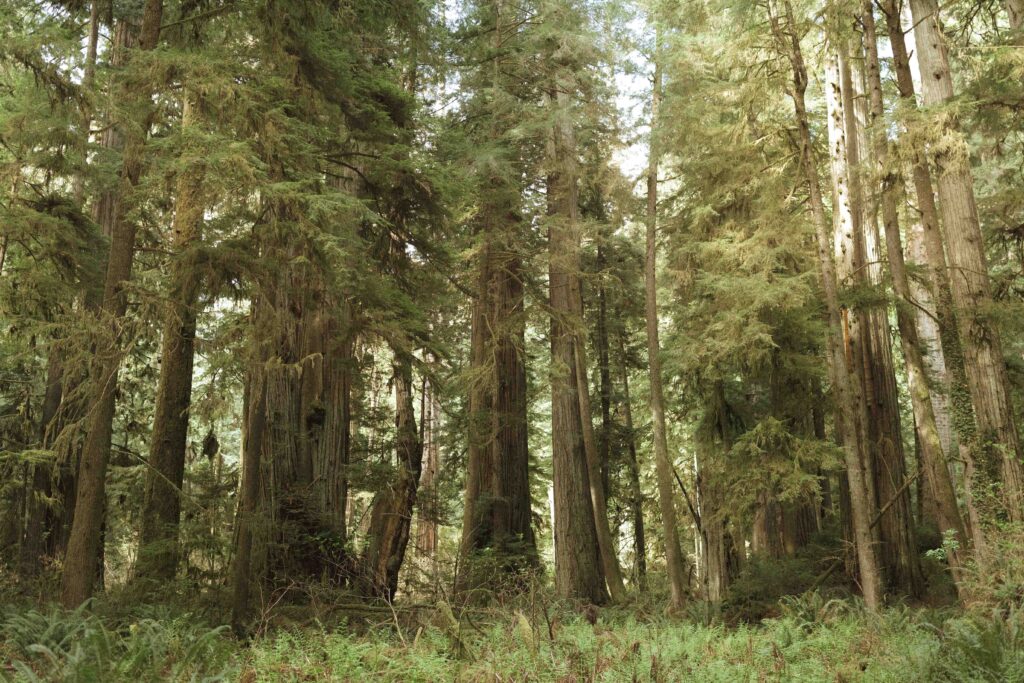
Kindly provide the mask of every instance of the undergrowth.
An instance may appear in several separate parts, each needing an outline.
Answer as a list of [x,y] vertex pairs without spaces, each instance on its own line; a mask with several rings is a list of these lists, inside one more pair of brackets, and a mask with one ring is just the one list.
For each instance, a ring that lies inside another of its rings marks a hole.
[[895,607],[873,615],[855,601],[832,599],[816,592],[781,600],[777,616],[756,625],[703,624],[687,616],[667,617],[651,604],[602,609],[596,616],[562,605],[506,607],[458,614],[448,607],[374,612],[374,618],[344,616],[329,624],[318,621],[302,626],[273,629],[246,643],[193,613],[141,607],[133,616],[99,603],[71,612],[33,607],[7,607],[0,622],[0,677],[14,681],[239,681],[250,683],[269,681],[722,681],[949,681],[984,682],[1024,680],[1024,611],[1003,608],[968,613]]

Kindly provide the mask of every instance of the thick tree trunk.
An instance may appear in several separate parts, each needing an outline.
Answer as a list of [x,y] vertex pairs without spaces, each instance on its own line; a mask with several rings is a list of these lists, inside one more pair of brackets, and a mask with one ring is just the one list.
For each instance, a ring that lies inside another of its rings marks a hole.
[[685,604],[688,591],[685,563],[679,542],[674,495],[672,466],[668,450],[660,354],[656,272],[657,248],[657,217],[658,167],[659,155],[655,130],[661,95],[661,66],[655,63],[652,97],[652,132],[647,173],[646,236],[646,250],[644,271],[646,327],[650,382],[650,407],[652,416],[654,451],[661,517],[666,551],[666,565],[670,587],[671,606],[676,610]]
[[872,136],[878,177],[882,180],[881,205],[887,252],[893,286],[897,299],[897,321],[908,377],[909,388],[917,426],[918,446],[930,497],[935,503],[940,533],[951,532],[960,547],[949,553],[949,563],[955,579],[959,579],[961,566],[969,552],[969,542],[961,516],[934,413],[932,399],[913,315],[913,302],[901,242],[898,214],[898,176],[888,165],[888,142],[885,130],[884,109],[873,4],[867,0],[862,13],[866,51],[866,70],[868,78]]
[[[941,121],[944,132],[943,145],[934,149],[933,157],[938,174],[937,183],[954,306],[956,310],[968,382],[979,429],[979,447],[974,449],[970,487],[974,506],[979,506],[983,522],[987,524],[1004,515],[1014,522],[1024,519],[1024,475],[1021,468],[1021,448],[1015,424],[1004,357],[998,328],[987,312],[992,304],[991,289],[967,152],[955,114],[944,112]],[[954,98],[946,48],[939,24],[938,8],[934,0],[910,0],[918,60],[921,69],[923,102],[926,107],[939,107]],[[990,495],[994,486],[1000,496]]]
[[[817,240],[818,259],[828,325],[826,339],[828,366],[835,396],[836,411],[845,415],[843,434],[844,455],[849,486],[854,538],[862,589],[866,604],[872,610],[882,605],[881,576],[871,534],[871,504],[866,482],[863,442],[860,437],[861,430],[856,423],[861,419],[861,409],[853,372],[853,358],[840,343],[844,339],[842,310],[840,306],[826,214],[820,189],[817,163],[814,155],[805,100],[807,74],[789,0],[783,0],[784,17],[774,10],[774,3],[769,5],[769,18],[774,37],[790,61],[793,75],[792,96],[798,132],[798,140],[801,163],[808,189]],[[783,19],[787,22],[785,29],[781,23]]]
[[[194,157],[178,177],[171,247],[176,255],[170,271],[171,282],[168,309],[164,319],[159,381],[156,398],[150,456],[146,476],[136,573],[137,578],[165,581],[174,578],[178,562],[178,534],[191,400],[195,337],[201,281],[191,263],[191,249],[200,240],[205,201],[203,188],[205,181],[202,157]],[[193,103],[187,93],[183,99],[182,132],[185,137],[194,122]]]
[[[483,203],[480,214],[477,297],[473,304],[470,363],[473,373],[469,399],[470,428],[468,468],[458,582],[460,590],[488,582],[492,577],[477,573],[474,553],[492,547],[501,558],[498,563],[503,572],[512,574],[537,564],[530,503],[528,435],[522,269],[519,243],[523,222],[519,214],[520,188],[500,170],[483,179]],[[503,44],[510,21],[504,1],[493,0],[488,6],[492,13],[495,54],[489,84],[494,90],[505,87],[508,76],[503,70]],[[504,113],[490,103],[485,110],[491,121],[490,142],[499,146],[507,144],[502,138],[509,124]]]
[[[111,348],[98,350],[96,388],[90,408],[87,433],[81,457],[75,515],[66,553],[62,586],[62,602],[66,608],[75,608],[92,595],[95,576],[95,564],[99,549],[105,497],[105,478],[110,449],[121,355],[116,341]],[[127,297],[123,290],[125,282],[130,279],[135,248],[136,226],[127,216],[126,195],[138,185],[142,172],[145,131],[148,126],[150,90],[149,84],[141,83],[125,87],[125,98],[142,104],[138,130],[126,140],[122,171],[122,191],[115,204],[115,217],[101,310],[106,323],[110,325],[112,340],[118,340],[120,324],[127,308]],[[139,49],[147,51],[155,48],[159,38],[163,7],[162,0],[147,0],[143,10]]]

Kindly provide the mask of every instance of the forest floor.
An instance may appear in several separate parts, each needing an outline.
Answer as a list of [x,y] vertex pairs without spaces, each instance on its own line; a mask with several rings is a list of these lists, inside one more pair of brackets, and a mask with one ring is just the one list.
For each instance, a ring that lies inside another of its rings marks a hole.
[[554,605],[463,613],[457,620],[449,607],[383,608],[357,618],[334,616],[330,625],[316,619],[300,623],[280,614],[260,625],[255,636],[242,642],[204,613],[103,600],[87,610],[72,612],[30,605],[7,605],[0,621],[0,678],[8,680],[108,682],[125,681],[430,681],[722,681],[1024,681],[1024,612],[967,613],[949,608],[931,609],[896,606],[874,615],[855,603],[813,593],[781,602],[776,615],[757,624],[726,625],[707,622],[698,603],[679,616],[667,617],[651,607],[608,608],[587,614]]

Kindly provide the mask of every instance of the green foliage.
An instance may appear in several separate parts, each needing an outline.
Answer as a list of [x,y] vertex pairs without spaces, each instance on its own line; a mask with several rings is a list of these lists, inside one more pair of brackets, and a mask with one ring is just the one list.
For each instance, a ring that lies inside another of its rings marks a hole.
[[188,613],[172,618],[166,614],[111,626],[90,612],[91,603],[86,603],[71,613],[52,607],[47,611],[6,609],[0,627],[0,648],[10,657],[15,677],[11,680],[87,682],[98,681],[222,681],[230,658],[231,644],[223,638],[224,628],[210,629],[199,624]]

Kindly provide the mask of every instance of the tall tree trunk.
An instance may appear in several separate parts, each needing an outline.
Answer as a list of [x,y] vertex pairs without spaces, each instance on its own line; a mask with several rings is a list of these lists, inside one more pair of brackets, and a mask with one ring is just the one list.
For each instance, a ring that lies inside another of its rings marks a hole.
[[[75,608],[92,595],[105,499],[105,478],[110,449],[116,398],[116,389],[121,357],[116,341],[111,349],[102,349],[98,355],[95,393],[91,402],[87,434],[81,458],[75,514],[65,559],[62,587],[62,602],[66,608]],[[114,229],[112,236],[101,311],[106,323],[110,325],[112,338],[117,339],[128,304],[123,284],[130,278],[135,248],[136,226],[127,216],[127,194],[138,185],[142,173],[145,132],[148,127],[151,86],[147,83],[132,83],[124,86],[125,98],[139,104],[141,112],[137,130],[127,138],[123,157],[121,193],[116,202]],[[162,0],[145,0],[138,48],[143,51],[155,49],[159,38],[163,8]]]
[[651,137],[649,149],[646,208],[646,246],[644,270],[646,329],[650,383],[650,403],[654,436],[653,440],[660,509],[666,550],[666,565],[670,587],[671,606],[677,610],[684,605],[688,591],[685,561],[680,547],[673,490],[673,472],[668,450],[660,354],[656,272],[657,250],[657,205],[659,152],[655,130],[661,97],[661,65],[655,61],[652,94]]
[[[955,113],[944,112],[941,121],[944,132],[943,145],[932,150],[937,173],[937,184],[954,305],[956,310],[968,382],[979,429],[979,447],[974,450],[972,478],[969,483],[974,504],[979,506],[984,523],[990,523],[1004,514],[1012,521],[1024,520],[1024,481],[1020,461],[1022,453],[1014,418],[999,330],[988,313],[992,303],[991,289],[967,152]],[[953,90],[946,48],[939,24],[938,8],[934,0],[910,0],[918,57],[922,75],[922,96],[925,107],[939,107],[953,99]],[[989,493],[993,486],[1001,493],[998,499]]]
[[[912,157],[912,176],[921,224],[920,234],[927,260],[943,357],[948,374],[949,396],[953,425],[957,434],[961,458],[966,464],[966,477],[970,482],[974,469],[973,462],[978,436],[974,406],[967,376],[957,312],[954,307],[952,289],[939,220],[939,215],[924,143],[919,136],[912,136],[910,140]],[[884,0],[880,5],[886,18],[888,36],[893,54],[893,65],[901,98],[916,107],[914,85],[898,3],[894,0]],[[966,503],[970,534],[979,558],[984,555],[985,542],[981,522],[981,515],[968,483],[966,490]]]
[[[581,331],[575,335],[576,386],[579,404],[584,449],[587,461],[590,488],[600,553],[606,579],[612,599],[617,602],[624,601],[626,594],[608,518],[608,512],[604,486],[601,474],[602,467],[593,427],[586,350],[586,335]],[[582,321],[583,305],[578,276],[574,284],[577,313]]]
[[[474,374],[469,399],[470,426],[469,455],[458,583],[461,590],[491,580],[490,576],[477,575],[473,553],[491,547],[501,556],[500,567],[509,574],[537,564],[529,485],[529,463],[522,269],[519,242],[523,224],[519,209],[521,190],[502,170],[487,169],[491,176],[483,178],[483,199],[480,215],[477,294],[473,304],[470,364]],[[493,61],[488,83],[494,90],[506,87],[504,42],[514,21],[505,2],[494,0],[487,5],[493,15]],[[510,123],[492,99],[485,110],[490,120],[489,143],[501,147],[508,144],[503,138]]]
[[625,338],[625,330],[619,330],[619,354],[622,379],[622,404],[628,463],[628,477],[630,497],[629,504],[632,516],[636,581],[641,590],[646,589],[646,537],[643,510],[643,494],[640,482],[640,470],[636,445],[636,437],[632,413],[629,385],[629,372],[626,359]]
[[492,415],[493,452],[491,529],[493,534],[492,543],[505,558],[503,570],[512,573],[535,567],[538,561],[533,530],[529,474],[529,445],[527,381],[525,354],[525,322],[522,268],[515,242],[521,222],[516,215],[508,225],[493,281],[494,296],[492,318],[497,333],[494,344],[494,401]]
[[[424,457],[420,484],[417,538],[416,546],[418,553],[433,560],[436,556],[438,541],[438,529],[436,504],[434,500],[438,494],[434,489],[440,466],[440,445],[439,438],[440,408],[437,392],[430,381],[424,380],[424,399],[421,405],[421,429]],[[432,504],[428,507],[423,504],[424,494],[430,497]]]
[[[153,423],[152,442],[145,483],[136,574],[138,578],[166,581],[175,577],[178,561],[178,528],[181,510],[180,494],[184,476],[191,396],[195,338],[201,281],[191,262],[191,249],[200,240],[205,202],[204,191],[205,177],[202,157],[187,149],[184,153],[189,163],[178,176],[171,248],[175,254],[170,273],[171,282],[168,307],[164,320],[159,381]],[[182,134],[186,139],[194,122],[194,105],[187,89],[182,104]]]
[[593,493],[600,485],[599,472],[591,472],[583,440],[583,419],[590,417],[581,415],[579,381],[577,355],[578,296],[579,249],[577,184],[570,114],[566,109],[568,96],[560,93],[551,97],[557,119],[553,129],[549,155],[553,168],[548,177],[549,270],[549,302],[551,313],[552,460],[554,500],[555,582],[559,597],[582,599],[599,605],[608,599],[603,561],[610,548],[600,548],[596,518],[604,512],[594,505]]
[[[252,562],[254,539],[256,532],[261,458],[267,425],[267,388],[264,369],[255,367],[250,370],[245,391],[244,410],[245,418],[239,499],[235,527],[235,553],[232,577],[232,607],[231,622],[236,633],[242,634],[248,615],[252,581]],[[260,304],[254,302],[254,308],[258,309]]]
[[[918,557],[909,488],[902,486],[907,476],[897,389],[887,308],[870,305],[855,312],[862,320],[865,399],[869,418],[867,424],[876,506],[885,510],[879,522],[880,558],[890,586],[904,593],[919,597],[925,588]],[[852,274],[840,273],[840,277],[862,286],[882,288],[881,241],[878,226],[878,197],[866,187],[872,152],[867,133],[870,104],[865,82],[863,48],[858,43],[853,51],[840,50],[840,62],[844,120],[848,150],[850,193],[859,266]]]
[[887,252],[893,286],[897,299],[897,321],[908,377],[908,382],[917,428],[918,446],[930,497],[935,501],[940,533],[952,532],[959,547],[949,552],[949,563],[955,579],[959,579],[964,559],[968,555],[969,542],[960,512],[936,421],[923,357],[913,315],[913,303],[901,242],[898,213],[898,172],[891,167],[888,158],[888,142],[885,130],[884,108],[873,3],[867,0],[862,11],[871,116],[871,128],[877,172],[882,183],[881,204]]
[[603,278],[603,272],[607,262],[600,241],[597,246],[597,268],[602,278],[598,285],[598,317],[596,327],[595,344],[597,348],[601,423],[601,429],[598,439],[598,448],[601,467],[602,483],[606,499],[610,495],[611,441],[613,426],[611,414],[612,385],[611,378],[607,307],[607,298]]
[[[54,469],[51,464],[36,463],[30,466],[31,475],[25,503],[26,516],[20,548],[20,563],[23,576],[37,575],[42,568],[43,559],[46,553],[48,541],[45,537],[46,532],[55,533],[55,524],[46,524],[56,517],[47,504],[47,499],[51,497]],[[56,341],[51,341],[48,358],[44,399],[41,408],[39,443],[44,450],[52,447],[54,435],[52,430],[61,404],[63,365]]]
[[831,251],[829,229],[819,183],[819,173],[814,155],[805,100],[807,77],[799,36],[788,0],[782,0],[784,16],[777,14],[774,1],[769,4],[769,19],[773,35],[791,64],[793,79],[792,96],[797,127],[800,158],[809,194],[817,241],[818,259],[828,326],[826,336],[827,360],[834,393],[837,412],[846,416],[842,431],[844,456],[849,487],[854,537],[862,590],[867,606],[876,610],[881,604],[881,575],[871,535],[871,504],[866,483],[863,442],[856,422],[861,419],[860,401],[855,389],[855,377],[852,372],[853,358],[843,347],[843,316],[839,301],[834,263]]
[[396,450],[398,469],[395,481],[376,496],[371,512],[367,546],[361,561],[362,569],[361,592],[365,595],[392,600],[397,590],[399,571],[403,562],[410,534],[411,522],[421,475],[423,448],[416,426],[413,400],[412,359],[407,353],[395,351],[394,376],[396,414]]

